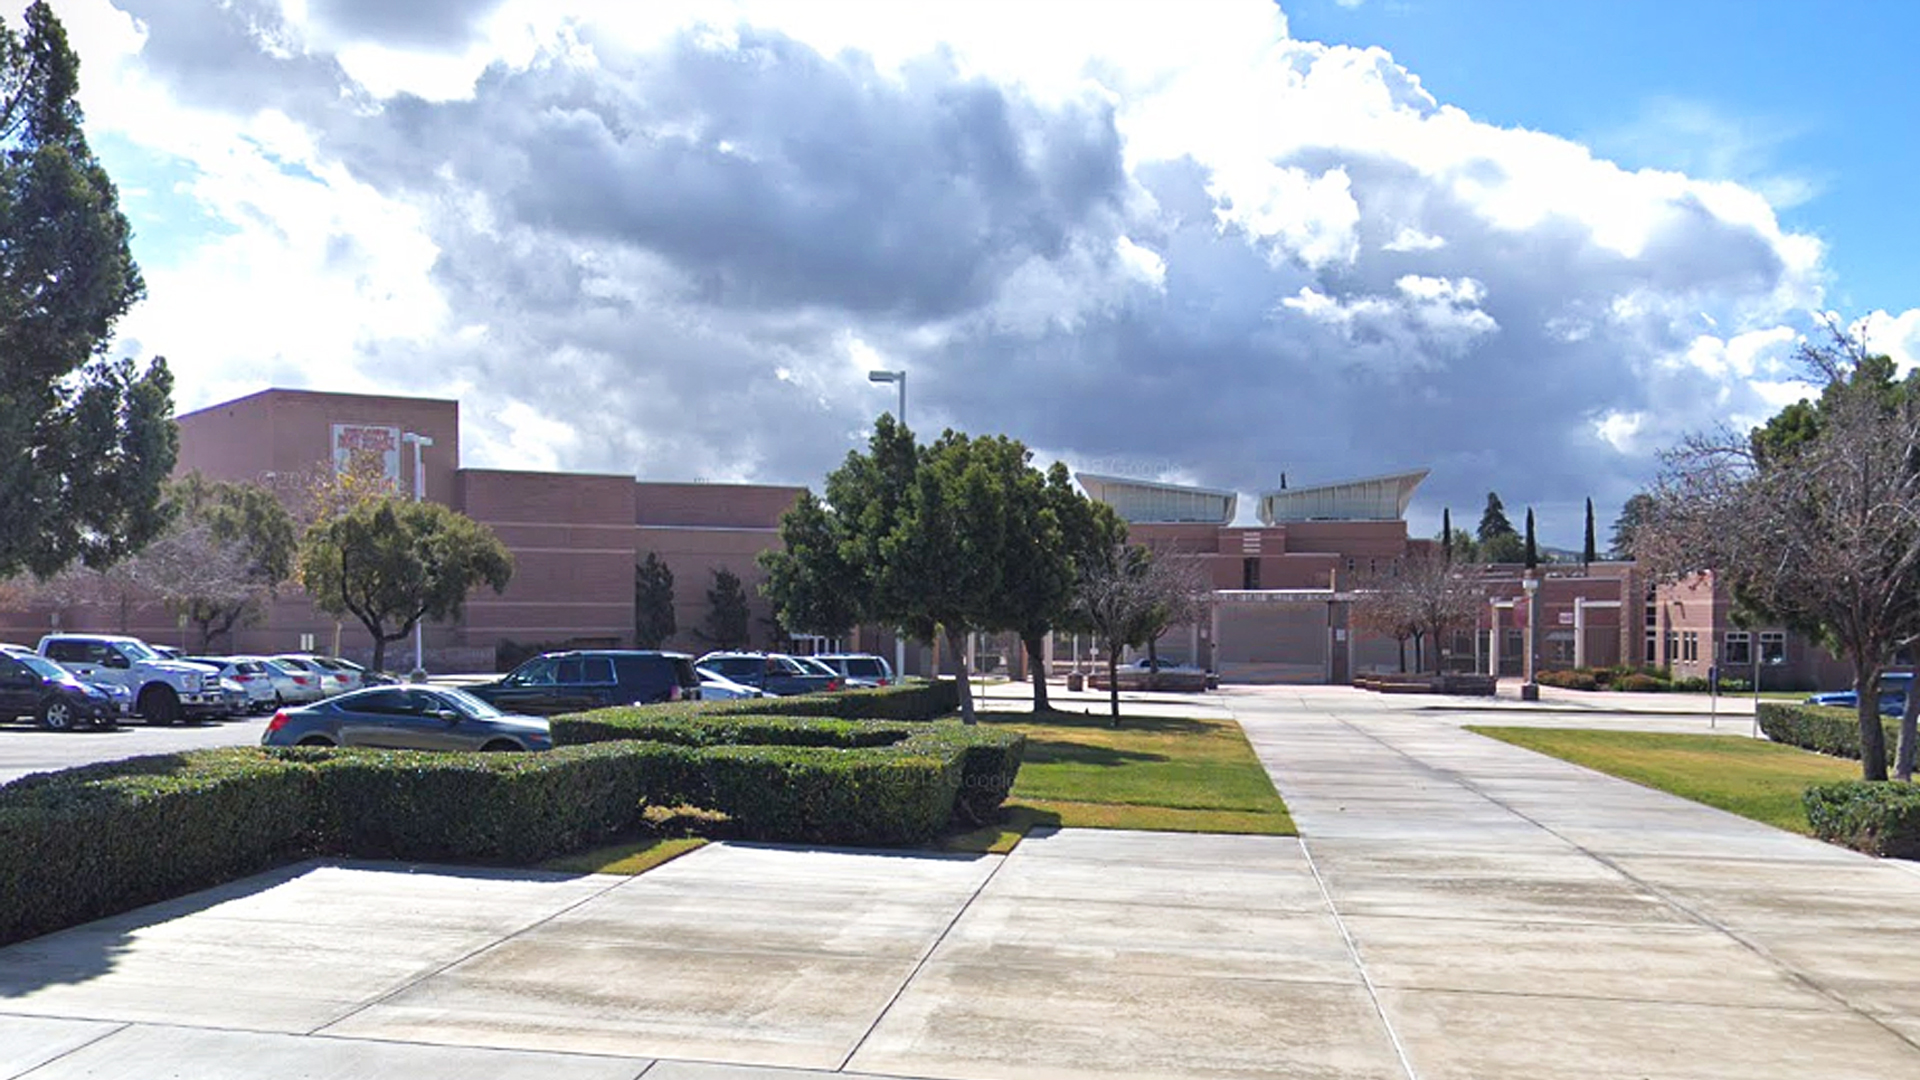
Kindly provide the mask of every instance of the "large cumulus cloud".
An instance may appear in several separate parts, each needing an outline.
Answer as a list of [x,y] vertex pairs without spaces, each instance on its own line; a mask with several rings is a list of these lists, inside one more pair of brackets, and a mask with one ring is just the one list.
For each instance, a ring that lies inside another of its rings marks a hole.
[[[462,394],[475,462],[812,483],[891,401],[863,378],[869,366],[908,368],[915,425],[1006,431],[1052,453],[1242,489],[1432,465],[1425,507],[1468,513],[1488,489],[1544,508],[1552,539],[1577,538],[1579,499],[1617,504],[1650,472],[1652,453],[1691,427],[1766,415],[1790,389],[1792,335],[1823,296],[1818,242],[1785,232],[1759,193],[1673,173],[1625,170],[1551,134],[1491,127],[1435,100],[1386,53],[1297,42],[1263,3],[1199,14],[1146,9],[1039,55],[993,33],[994,12],[874,9],[825,30],[777,7],[703,20],[654,14],[640,30],[603,5],[578,18],[518,18],[529,5],[483,2],[396,5],[310,0],[293,15],[272,0],[119,0],[139,21],[120,35],[107,93],[147,93],[146,111],[93,108],[126,136],[201,170],[183,194],[234,229],[159,275],[133,331],[181,360],[189,404],[218,400],[270,349],[274,381]],[[216,285],[249,290],[256,271],[284,274],[284,314],[249,329],[171,317]],[[465,62],[458,93],[407,88],[404,66],[369,75],[367,42],[390,64]],[[304,340],[267,337],[287,321],[312,328]],[[1905,340],[1912,318],[1882,316]]]

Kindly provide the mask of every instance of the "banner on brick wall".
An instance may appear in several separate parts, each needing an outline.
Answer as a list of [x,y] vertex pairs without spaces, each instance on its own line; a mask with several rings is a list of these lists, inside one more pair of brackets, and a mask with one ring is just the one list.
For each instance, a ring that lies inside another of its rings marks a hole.
[[336,476],[358,470],[382,477],[392,489],[399,490],[399,474],[400,428],[387,426],[336,423],[332,425],[332,454]]

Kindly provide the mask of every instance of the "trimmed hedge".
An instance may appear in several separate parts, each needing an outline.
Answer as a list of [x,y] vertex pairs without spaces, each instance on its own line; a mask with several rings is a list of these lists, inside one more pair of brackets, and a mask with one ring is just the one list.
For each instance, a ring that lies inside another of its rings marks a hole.
[[1920,788],[1908,783],[1851,781],[1810,786],[1803,796],[1808,819],[1816,837],[1882,857],[1920,858]]
[[[1858,719],[1854,709],[1781,702],[1761,702],[1758,708],[1757,718],[1761,730],[1773,741],[1834,756],[1858,760],[1862,757]],[[1898,719],[1882,717],[1887,763],[1891,768],[1897,747]]]
[[1599,684],[1593,672],[1582,670],[1552,670],[1537,672],[1535,678],[1538,683],[1558,688],[1588,691],[1595,690]]
[[524,863],[583,847],[639,826],[646,807],[691,805],[726,815],[729,834],[757,840],[866,845],[912,844],[931,840],[952,820],[978,824],[1008,796],[1024,750],[1024,736],[1001,729],[942,723],[885,723],[753,715],[673,716],[654,708],[627,708],[555,719],[556,750],[540,754],[454,754],[302,748],[231,748],[150,757],[35,776],[0,787],[0,943],[18,940],[214,884],[305,855]]

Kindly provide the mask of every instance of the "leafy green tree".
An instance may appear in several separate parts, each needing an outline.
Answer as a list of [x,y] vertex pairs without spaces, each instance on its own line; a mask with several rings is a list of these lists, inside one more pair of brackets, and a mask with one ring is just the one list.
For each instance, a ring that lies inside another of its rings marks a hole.
[[513,575],[513,556],[489,528],[444,505],[387,494],[363,497],[342,512],[324,516],[309,527],[299,548],[298,578],[318,609],[337,617],[355,616],[374,639],[373,669],[384,670],[386,644],[406,637],[421,619],[440,620],[459,618],[469,593],[484,585],[502,593]]
[[197,573],[178,576],[170,605],[197,629],[201,651],[211,651],[213,639],[258,618],[283,583],[291,577],[298,547],[293,520],[282,502],[269,490],[257,484],[206,481],[197,471],[168,486],[168,498],[185,526],[205,530],[201,544],[207,555]]
[[781,519],[782,548],[762,553],[758,561],[769,577],[762,591],[769,597],[781,624],[795,631],[829,637],[837,637],[867,619],[871,610],[870,584],[864,564],[853,561],[844,552],[861,548],[859,538],[847,536],[846,522],[810,492],[805,490]]
[[143,295],[144,285],[129,248],[130,227],[117,206],[117,191],[86,142],[77,101],[79,62],[49,4],[38,0],[24,12],[24,36],[0,19],[0,578],[26,570],[44,579],[77,559],[97,569],[138,551],[167,525],[161,488],[177,457],[177,435],[171,417],[171,379],[163,359],[141,372],[129,361],[108,362],[103,355],[118,319]]
[[637,648],[657,649],[677,631],[674,603],[674,576],[670,568],[655,552],[649,552],[635,568],[634,598],[635,610],[635,643]]
[[1639,492],[1629,497],[1623,505],[1620,513],[1613,524],[1610,542],[1610,554],[1614,559],[1627,560],[1635,558],[1634,543],[1638,531],[1651,515],[1654,504],[1653,496],[1646,492]]
[[1044,474],[1030,467],[1031,454],[1019,443],[1003,440],[976,440],[975,451],[990,462],[1010,495],[1001,587],[983,615],[988,630],[1013,632],[1020,638],[1032,672],[1033,709],[1039,713],[1049,709],[1044,646],[1047,635],[1072,623],[1074,590],[1080,567],[1125,539],[1125,526],[1109,507],[1092,501],[1075,488],[1065,465],[1057,462]]
[[1582,562],[1589,564],[1597,560],[1594,508],[1591,497],[1587,497],[1585,505],[1585,520]]
[[712,582],[706,593],[708,605],[702,636],[720,650],[745,648],[750,642],[750,616],[747,596],[739,575],[727,568],[713,568]]

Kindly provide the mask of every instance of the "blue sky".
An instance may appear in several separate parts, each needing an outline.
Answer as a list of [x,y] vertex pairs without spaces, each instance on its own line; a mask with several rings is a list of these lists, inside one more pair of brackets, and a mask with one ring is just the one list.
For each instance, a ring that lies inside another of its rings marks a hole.
[[1829,246],[1830,304],[1846,315],[1903,310],[1915,302],[1910,263],[1920,244],[1920,201],[1912,193],[1920,167],[1920,94],[1916,94],[1910,47],[1920,35],[1920,4],[1889,0],[1367,0],[1351,8],[1332,0],[1294,0],[1283,5],[1296,38],[1388,49],[1436,98],[1493,124],[1533,128],[1577,140],[1626,166],[1678,169],[1700,177],[1804,188],[1805,200],[1781,208],[1782,225],[1819,236]]

